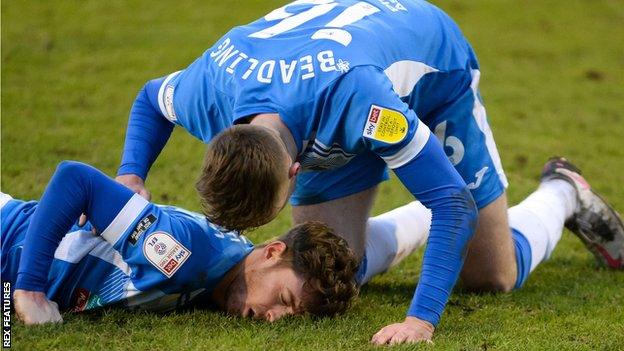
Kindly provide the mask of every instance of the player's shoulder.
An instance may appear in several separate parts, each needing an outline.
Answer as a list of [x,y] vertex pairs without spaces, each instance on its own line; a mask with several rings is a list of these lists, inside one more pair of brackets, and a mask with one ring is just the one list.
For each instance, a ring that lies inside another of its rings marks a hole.
[[330,99],[334,100],[339,99],[356,99],[351,103],[357,103],[359,99],[371,99],[384,93],[391,89],[392,84],[382,67],[372,64],[365,64],[352,67],[346,72],[324,86],[324,94],[319,95],[319,99]]
[[[202,214],[179,207],[166,205],[157,205],[162,214],[170,218],[175,227],[186,227],[183,229],[193,234],[193,239],[197,240],[201,239],[213,242],[218,242],[223,239],[230,238],[227,242],[234,242],[251,245],[251,242],[237,231],[232,231],[211,222],[207,217]],[[222,244],[215,244],[214,246],[221,248]]]
[[167,223],[163,223],[160,225],[167,225],[172,227],[172,230],[199,231],[207,233],[213,230],[205,216],[199,213],[188,210],[177,206],[157,204],[154,207],[154,216],[159,216],[162,221]]

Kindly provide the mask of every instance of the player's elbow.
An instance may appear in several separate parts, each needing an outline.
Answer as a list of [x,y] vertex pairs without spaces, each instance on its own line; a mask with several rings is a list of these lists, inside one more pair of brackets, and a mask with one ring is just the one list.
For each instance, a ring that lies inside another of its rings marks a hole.
[[164,82],[165,78],[161,77],[162,78],[153,79],[147,82],[140,91],[137,100],[140,99],[144,101],[148,102],[153,109],[158,112],[159,110],[158,101],[158,97],[159,91]]
[[444,212],[452,217],[466,229],[462,231],[464,234],[464,238],[467,242],[473,237],[477,227],[478,215],[478,210],[473,197],[469,189],[465,186],[457,186],[453,191],[448,194],[447,200],[443,206],[447,209],[442,211]]
[[87,167],[85,164],[77,161],[68,160],[64,160],[59,163],[56,170],[56,174],[64,175],[67,174],[72,174],[79,173],[81,172],[83,168]]
[[461,206],[464,210],[467,221],[470,228],[470,237],[471,239],[476,230],[478,222],[478,209],[475,201],[470,191],[467,187],[463,187],[460,192],[460,196]]
[[59,163],[55,172],[54,177],[62,179],[67,181],[72,180],[79,179],[90,171],[91,167],[81,162],[68,160],[64,160]]

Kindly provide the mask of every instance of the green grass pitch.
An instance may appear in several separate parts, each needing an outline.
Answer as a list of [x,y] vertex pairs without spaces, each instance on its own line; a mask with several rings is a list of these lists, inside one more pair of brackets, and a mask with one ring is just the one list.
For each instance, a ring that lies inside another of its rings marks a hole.
[[[2,101],[1,162],[2,190],[24,199],[38,198],[58,162],[67,158],[89,162],[113,175],[119,162],[129,108],[139,88],[148,80],[185,67],[232,26],[249,22],[285,3],[277,0],[187,1],[149,1],[139,0],[31,1],[2,1],[1,97]],[[536,187],[542,163],[552,154],[564,154],[579,165],[597,190],[603,193],[620,212],[624,212],[624,6],[621,0],[567,1],[545,0],[443,0],[435,2],[458,22],[476,50],[482,66],[481,87],[491,123],[510,183],[509,201],[516,204]],[[231,318],[218,313],[201,311],[167,315],[137,314],[116,310],[84,315],[65,314],[64,325],[27,328],[13,323],[13,348],[17,350],[79,349],[96,350],[190,349],[205,350],[353,350],[376,349],[367,342],[381,326],[403,319],[415,286],[421,260],[421,251],[387,274],[376,278],[364,289],[354,308],[341,318],[321,320],[297,317],[270,324]],[[575,237],[566,232],[551,259],[534,271],[524,288],[511,294],[479,295],[455,292],[435,335],[435,346],[400,346],[395,349],[485,350],[615,350],[624,348],[624,273],[597,269],[592,257]],[[147,184],[156,201],[200,210],[193,185],[199,170],[204,146],[179,129],[153,168]],[[381,186],[374,211],[375,215],[410,201],[410,196],[395,178]],[[256,242],[281,234],[291,225],[287,209],[276,221],[248,234]]]

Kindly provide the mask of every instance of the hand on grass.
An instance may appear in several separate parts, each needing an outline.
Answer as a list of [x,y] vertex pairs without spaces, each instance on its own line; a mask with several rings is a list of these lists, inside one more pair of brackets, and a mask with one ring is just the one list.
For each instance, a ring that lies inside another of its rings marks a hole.
[[389,325],[383,328],[372,337],[371,342],[376,345],[410,343],[422,342],[433,343],[431,341],[435,328],[431,323],[417,318],[407,316],[404,322]]
[[32,325],[48,323],[62,323],[63,320],[60,314],[57,303],[49,300],[43,292],[21,290],[17,288],[14,292],[13,299],[15,310],[19,319],[23,321],[27,325]]

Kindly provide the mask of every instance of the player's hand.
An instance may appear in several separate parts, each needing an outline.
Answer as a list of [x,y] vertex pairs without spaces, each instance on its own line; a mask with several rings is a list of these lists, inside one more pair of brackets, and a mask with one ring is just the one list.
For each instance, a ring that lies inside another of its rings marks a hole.
[[144,198],[149,201],[151,198],[151,194],[145,187],[143,179],[136,175],[132,174],[128,174],[124,175],[116,176],[115,180],[120,183],[124,185],[143,197]]
[[49,300],[43,292],[31,291],[16,289],[13,296],[14,306],[17,316],[21,320],[27,325],[31,325],[49,323],[62,323],[63,321],[59,311],[57,303]]
[[86,224],[87,220],[87,216],[85,214],[81,214],[81,216],[79,218],[78,225],[79,227],[83,227]]
[[376,345],[410,343],[422,342],[433,343],[431,341],[435,328],[431,323],[417,318],[407,316],[404,322],[389,325],[383,328],[372,337],[371,342]]

